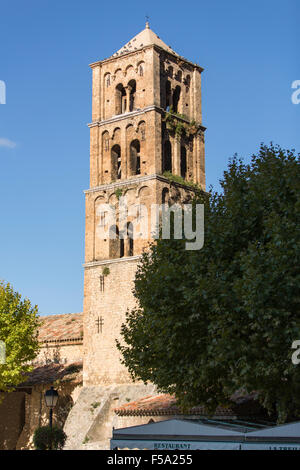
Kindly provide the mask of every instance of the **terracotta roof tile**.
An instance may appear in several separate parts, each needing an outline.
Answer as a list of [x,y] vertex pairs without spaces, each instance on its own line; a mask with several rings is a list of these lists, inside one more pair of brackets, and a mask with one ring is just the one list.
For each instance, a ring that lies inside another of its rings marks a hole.
[[[154,396],[147,396],[138,400],[122,405],[114,410],[117,415],[122,416],[128,416],[133,415],[138,416],[149,415],[202,415],[200,416],[208,415],[208,413],[204,406],[196,406],[187,411],[184,411],[177,406],[175,397],[168,394],[162,394]],[[245,396],[238,396],[233,398],[233,402],[231,408],[219,407],[215,411],[214,416],[222,416],[233,417],[239,415],[249,416],[254,414],[257,415],[261,415],[262,411],[260,405],[256,402],[257,394],[250,394]]]
[[77,362],[71,364],[65,365],[52,363],[45,365],[37,367],[31,372],[27,376],[27,380],[18,387],[24,387],[36,385],[47,384],[53,384],[57,381],[63,382],[82,383],[82,362]]
[[82,339],[83,333],[83,313],[69,313],[71,314],[52,315],[40,317],[41,323],[39,330],[39,342],[47,342],[62,341],[78,339]]

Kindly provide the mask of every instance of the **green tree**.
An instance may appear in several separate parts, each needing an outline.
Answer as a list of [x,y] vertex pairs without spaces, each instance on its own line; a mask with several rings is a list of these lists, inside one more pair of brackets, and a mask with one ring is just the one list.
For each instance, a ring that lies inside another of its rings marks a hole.
[[126,321],[122,326],[123,341],[117,345],[133,378],[156,384],[159,390],[174,394],[183,408],[202,403],[212,411],[219,405],[228,405],[233,392],[242,390],[246,392],[257,391],[265,408],[276,413],[280,422],[300,413],[300,367],[292,364],[292,342],[300,338],[299,283],[299,254],[300,190],[299,155],[272,145],[262,145],[258,154],[253,156],[249,165],[235,157],[231,160],[221,180],[222,193],[210,192],[197,200],[205,204],[205,245],[200,251],[186,251],[184,240],[160,240],[152,246],[149,253],[144,253],[135,281],[134,293],[137,300],[137,308],[127,313]]
[[33,307],[28,299],[22,300],[20,294],[14,291],[11,285],[0,281],[0,340],[5,344],[6,354],[6,359],[4,364],[0,364],[0,390],[7,392],[12,391],[15,386],[24,381],[24,374],[32,369],[29,362],[35,358],[38,350],[38,340],[37,336],[39,323],[37,306]]

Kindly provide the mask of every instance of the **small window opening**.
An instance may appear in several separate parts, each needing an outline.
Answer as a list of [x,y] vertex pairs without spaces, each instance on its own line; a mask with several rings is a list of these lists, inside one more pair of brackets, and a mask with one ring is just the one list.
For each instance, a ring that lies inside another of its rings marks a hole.
[[186,148],[185,147],[181,147],[180,164],[180,171],[181,177],[185,179],[186,178],[187,168],[186,150]]
[[135,109],[135,105],[136,87],[136,81],[134,80],[130,80],[128,84],[129,90],[130,90],[129,99],[129,110],[130,112],[134,110]]
[[100,275],[100,280],[99,278],[100,282],[100,291],[103,292],[104,290],[104,275]]
[[130,143],[130,160],[131,174],[134,175],[139,175],[141,171],[141,165],[140,148],[140,144],[139,140],[136,139]]
[[166,142],[165,140],[163,151],[163,169],[162,167],[163,172],[172,172],[172,153],[171,144],[169,140],[167,140]]

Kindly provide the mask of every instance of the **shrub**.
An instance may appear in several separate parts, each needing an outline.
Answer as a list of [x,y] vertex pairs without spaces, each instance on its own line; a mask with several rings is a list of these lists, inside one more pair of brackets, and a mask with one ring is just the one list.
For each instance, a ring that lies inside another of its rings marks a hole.
[[49,426],[43,426],[36,429],[34,433],[33,440],[34,445],[36,450],[62,450],[64,446],[67,437],[63,429],[56,426],[51,427]]
[[110,273],[110,269],[108,267],[104,267],[102,271],[103,276],[105,276],[105,277],[109,275]]

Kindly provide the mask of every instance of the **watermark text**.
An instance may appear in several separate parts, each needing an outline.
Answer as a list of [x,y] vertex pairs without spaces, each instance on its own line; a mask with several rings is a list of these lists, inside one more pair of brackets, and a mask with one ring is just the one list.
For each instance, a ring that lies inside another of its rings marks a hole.
[[292,93],[291,97],[291,100],[293,104],[299,104],[300,102],[300,80],[296,80],[292,82],[291,88],[296,90]]
[[111,204],[101,203],[96,210],[96,215],[99,221],[96,225],[96,233],[98,238],[103,240],[108,239],[124,239],[131,238],[132,240],[166,239],[186,239],[185,250],[200,250],[204,244],[204,204],[185,204],[182,206],[179,204],[167,205],[169,204],[151,204],[150,208],[143,204],[134,204],[128,206],[126,197],[120,197],[118,207]]
[[4,81],[0,80],[0,104],[6,104],[6,85]]

